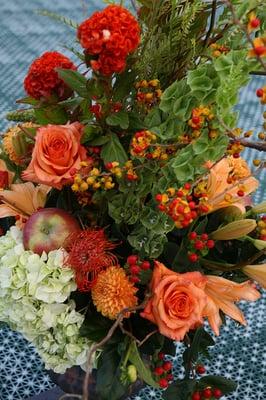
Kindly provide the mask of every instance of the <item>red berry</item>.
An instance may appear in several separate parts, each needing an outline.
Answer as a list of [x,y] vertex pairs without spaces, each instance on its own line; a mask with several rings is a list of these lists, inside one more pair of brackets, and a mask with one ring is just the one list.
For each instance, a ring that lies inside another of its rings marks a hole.
[[196,263],[198,259],[198,255],[195,253],[191,253],[188,257],[190,261],[194,263],[195,261]]
[[190,201],[189,204],[188,204],[191,210],[195,209],[196,205],[197,204],[193,201]]
[[169,361],[168,361],[164,363],[163,366],[164,371],[170,371],[172,368],[172,363]]
[[218,398],[222,397],[222,393],[220,389],[216,388],[214,389],[213,390],[213,397],[216,399],[220,399]]
[[130,279],[131,282],[134,283],[139,283],[140,281],[140,279],[136,276],[131,276]]
[[266,50],[266,46],[258,46],[257,48],[256,46],[254,50],[256,55],[259,56],[263,55]]
[[162,196],[163,198],[162,194],[157,194],[155,197],[156,201],[161,202],[162,200]]
[[167,379],[163,378],[159,380],[159,386],[162,388],[167,388],[169,385],[169,381],[168,383]]
[[177,207],[177,211],[179,214],[183,214],[184,212],[184,208],[185,210],[184,206],[180,205]]
[[199,240],[197,240],[194,244],[194,248],[198,250],[202,250],[205,246],[203,242]]
[[173,374],[168,374],[166,377],[166,378],[168,381],[172,381],[174,378]]
[[165,371],[164,370],[162,367],[156,367],[154,370],[154,374],[157,376],[162,376],[160,375],[164,374]]
[[141,265],[140,266],[142,270],[146,270],[150,269],[151,266],[149,261],[143,261]]
[[101,152],[101,148],[99,147],[93,147],[93,151],[95,154],[99,154]]
[[205,367],[202,365],[198,365],[196,368],[196,372],[199,374],[204,374],[206,371]]
[[19,216],[21,215],[15,215],[15,220],[18,221],[19,221],[21,217]]
[[189,183],[185,183],[184,188],[186,190],[190,190],[191,188],[191,184]]
[[178,196],[176,197],[182,198],[184,195],[183,191],[179,190],[178,190],[176,194]]
[[257,97],[263,97],[264,92],[262,88],[258,88],[260,89],[257,89],[256,93]]
[[258,238],[261,240],[266,241],[266,235],[262,235]]
[[145,132],[141,131],[140,131],[135,134],[135,138],[145,137],[143,136],[145,136]]
[[266,221],[266,215],[264,215],[260,218],[264,221]]
[[255,18],[251,20],[250,23],[251,27],[254,28],[258,28],[260,25],[260,20],[259,18]]
[[215,246],[215,242],[212,240],[208,240],[206,244],[207,248],[211,249]]
[[165,211],[166,210],[166,206],[162,204],[160,204],[159,203],[158,208],[160,211]]
[[186,197],[188,202],[191,202],[193,200],[193,196],[189,195]]
[[194,392],[192,396],[192,400],[201,400],[201,396],[200,392],[196,391],[198,392]]
[[109,170],[110,169],[112,169],[113,165],[113,163],[112,162],[108,162],[105,166],[105,168]]
[[191,218],[191,213],[187,212],[189,213],[185,213],[184,215],[184,219],[188,221],[189,221],[193,218]]
[[130,265],[130,271],[132,275],[137,275],[139,274],[141,270],[139,266],[137,265]]
[[206,399],[210,399],[212,396],[212,390],[208,388],[207,388],[205,389],[204,389],[202,393],[204,398]]
[[201,239],[205,241],[208,240],[208,234],[204,233],[201,235]]
[[237,194],[239,197],[243,197],[245,194],[246,193],[242,190],[238,190]]
[[197,212],[195,211],[191,211],[191,217],[192,219],[196,219],[198,216]]
[[197,237],[198,236],[196,232],[195,233],[194,231],[190,233],[189,236],[190,241],[191,240],[195,240]]
[[233,156],[235,158],[240,158],[240,153],[234,153]]
[[127,262],[129,265],[133,265],[136,264],[137,260],[138,262],[138,256],[136,255],[130,255],[129,257],[128,255]]
[[196,116],[192,117],[192,121],[195,125],[196,124],[200,123],[200,117]]
[[189,226],[190,225],[190,221],[188,220],[183,220],[181,223],[182,227],[185,228]]
[[209,207],[205,205],[201,205],[200,208],[203,213],[205,213],[209,212]]
[[158,359],[160,360],[164,360],[165,356],[166,355],[162,352],[159,352],[158,355]]

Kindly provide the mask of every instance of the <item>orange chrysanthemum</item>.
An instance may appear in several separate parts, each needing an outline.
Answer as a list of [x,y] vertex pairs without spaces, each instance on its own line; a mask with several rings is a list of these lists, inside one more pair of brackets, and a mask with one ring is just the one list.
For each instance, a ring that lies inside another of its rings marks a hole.
[[[111,319],[116,319],[118,315],[123,309],[136,306],[137,304],[137,298],[135,295],[137,290],[127,277],[125,271],[121,268],[117,266],[112,266],[99,274],[96,282],[91,291],[93,301],[97,309],[102,315]],[[129,317],[130,313],[126,313],[124,317]]]

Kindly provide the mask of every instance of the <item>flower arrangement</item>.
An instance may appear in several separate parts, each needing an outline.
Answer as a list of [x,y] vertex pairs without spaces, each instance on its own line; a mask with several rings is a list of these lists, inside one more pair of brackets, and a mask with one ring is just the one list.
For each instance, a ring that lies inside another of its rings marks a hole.
[[[245,325],[245,317],[236,304],[239,300],[256,301],[260,296],[259,287],[266,288],[266,266],[263,262],[266,250],[266,204],[252,205],[251,195],[259,185],[256,175],[266,166],[264,160],[254,159],[254,173],[240,154],[247,146],[265,152],[265,132],[260,132],[257,141],[250,139],[254,132],[243,132],[237,125],[237,114],[234,110],[240,89],[248,82],[251,73],[265,74],[266,41],[263,18],[263,1],[204,1],[132,0],[132,11],[114,1],[79,24],[62,17],[45,13],[75,28],[79,47],[70,48],[80,65],[58,52],[48,51],[32,62],[23,82],[27,97],[17,100],[26,107],[10,112],[6,118],[18,122],[2,134],[0,170],[1,203],[0,272],[0,318],[32,342],[43,359],[47,368],[61,374],[74,365],[85,369],[83,395],[75,394],[76,398],[89,399],[88,384],[92,368],[97,368],[96,390],[100,399],[118,400],[127,393],[130,386],[139,380],[163,391],[162,398],[189,400],[218,399],[235,390],[236,383],[220,376],[208,376],[202,363],[227,317]],[[175,341],[184,343],[183,363],[184,379],[177,379],[172,373],[172,363],[168,356],[175,355]],[[256,92],[261,104],[266,104],[266,86]]]

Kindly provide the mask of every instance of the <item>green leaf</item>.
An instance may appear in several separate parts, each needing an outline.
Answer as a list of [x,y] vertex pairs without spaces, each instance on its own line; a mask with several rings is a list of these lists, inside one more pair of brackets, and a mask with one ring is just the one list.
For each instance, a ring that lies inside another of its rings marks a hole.
[[123,129],[127,129],[129,126],[129,117],[127,112],[122,110],[116,113],[114,113],[110,115],[106,118],[106,123],[111,126],[119,126]]
[[189,400],[191,399],[191,395],[194,391],[196,383],[196,380],[186,379],[182,380],[176,381],[169,386],[163,393],[163,399],[166,400],[176,400],[180,399],[185,400]]
[[112,324],[112,323],[109,319],[105,318],[98,313],[97,314],[89,315],[88,319],[85,319],[81,327],[79,332],[82,337],[85,337],[92,341],[97,342],[103,339],[106,335],[110,328]]
[[45,106],[40,108],[36,108],[34,111],[36,120],[37,123],[42,125],[51,124],[66,124],[69,119],[68,115],[64,109],[58,105],[48,105],[50,106]]
[[153,108],[147,115],[144,121],[145,126],[149,129],[151,129],[160,125],[162,121],[161,114],[161,112],[159,108]]
[[99,396],[102,400],[119,400],[125,393],[126,389],[120,381],[120,371],[121,357],[118,353],[116,347],[108,348],[104,350],[99,359],[98,363],[97,372],[97,376],[96,391]]
[[87,98],[88,96],[87,83],[87,79],[81,74],[77,71],[72,70],[68,69],[56,69],[60,78],[65,82],[67,86],[68,86],[83,98]]
[[159,388],[159,387],[158,383],[154,380],[152,376],[151,369],[145,365],[140,355],[135,341],[132,341],[131,346],[130,344],[129,360],[136,368],[138,372],[138,374],[143,381],[149,385],[155,388]]
[[109,141],[105,144],[104,145],[101,152],[101,157],[106,165],[109,162],[117,161],[118,162],[122,165],[126,162],[128,158],[126,153],[117,135],[113,133],[107,136],[109,137]]
[[113,100],[116,101],[120,101],[122,100],[129,95],[133,88],[136,77],[136,72],[137,71],[134,70],[130,71],[126,71],[121,74],[117,75],[116,81],[113,88]]
[[92,140],[88,143],[91,146],[101,146],[107,143],[110,139],[110,137],[108,136],[100,136]]
[[209,386],[217,388],[221,390],[224,396],[236,390],[237,386],[237,384],[235,381],[225,378],[221,376],[215,376],[209,375],[211,376],[206,376],[200,379],[199,384],[200,389],[203,389],[207,387],[205,386]]
[[87,125],[84,130],[83,133],[81,141],[82,145],[83,144],[91,141],[96,138],[94,137],[98,135],[101,133],[101,129],[99,126],[93,125]]
[[39,102],[39,101],[29,96],[30,97],[26,97],[16,100],[16,103],[23,104],[37,105]]

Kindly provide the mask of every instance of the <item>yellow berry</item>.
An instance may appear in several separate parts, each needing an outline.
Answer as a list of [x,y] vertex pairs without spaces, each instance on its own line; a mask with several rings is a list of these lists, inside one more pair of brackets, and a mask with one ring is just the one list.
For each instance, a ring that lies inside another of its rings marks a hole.
[[89,185],[84,180],[80,185],[80,191],[84,191],[88,190]]
[[259,166],[261,164],[261,160],[257,159],[254,159],[253,162],[254,167],[255,166]]
[[215,50],[213,53],[213,56],[217,58],[218,57],[222,54],[219,50]]
[[145,88],[148,87],[148,83],[147,80],[142,80],[140,83],[141,87]]
[[145,99],[148,101],[153,100],[153,93],[146,93],[145,95]]
[[93,176],[98,176],[100,173],[99,169],[97,168],[93,168],[90,174]]
[[106,182],[104,187],[106,188],[104,189],[112,189],[115,185],[115,184],[110,182]]
[[258,135],[258,138],[261,140],[265,140],[265,136],[266,137],[264,133],[262,132],[261,131]]
[[93,185],[95,181],[95,177],[88,177],[86,181],[88,185]]
[[77,184],[78,184],[82,183],[82,179],[80,175],[76,175],[74,178],[74,182]]
[[264,235],[262,236],[266,235],[266,229],[263,229],[260,231],[261,235]]
[[112,168],[118,167],[119,166],[119,162],[115,161],[113,162],[112,163]]
[[160,98],[161,97],[163,92],[162,91],[161,89],[157,89],[155,92],[158,98],[159,97]]
[[76,192],[79,191],[79,185],[75,183],[71,186],[72,191]]
[[169,198],[167,194],[163,194],[162,197],[162,198],[161,202],[164,203],[168,202],[169,200]]
[[262,220],[258,221],[258,225],[257,223],[258,227],[263,228],[265,228],[265,222]]
[[151,80],[148,82],[149,86],[156,87],[159,85],[159,80],[158,79],[155,79]]
[[93,185],[93,189],[96,190],[99,188],[100,188],[101,185],[100,182],[95,182]]
[[81,163],[80,161],[80,166],[84,167],[88,166],[88,163],[86,161],[82,161]]
[[167,191],[170,196],[174,196],[176,190],[173,188],[171,187],[167,189]]
[[252,136],[253,132],[252,130],[248,130],[250,131],[246,131],[244,134],[244,137],[248,137]]

